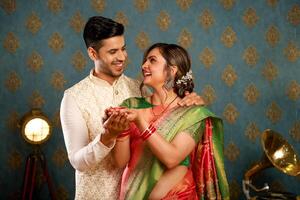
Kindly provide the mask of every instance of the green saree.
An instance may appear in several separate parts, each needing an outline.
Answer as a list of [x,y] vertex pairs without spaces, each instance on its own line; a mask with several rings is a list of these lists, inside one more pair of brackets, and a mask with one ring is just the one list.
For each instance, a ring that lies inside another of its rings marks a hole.
[[[229,199],[229,190],[224,168],[223,151],[223,129],[222,120],[217,117],[205,107],[197,106],[192,106],[188,107],[176,107],[171,109],[153,123],[157,128],[156,134],[161,134],[165,140],[170,141],[178,134],[182,132],[190,134],[197,144],[195,149],[184,162],[188,162],[188,167],[192,173],[192,180],[195,186],[193,189],[196,195],[187,199]],[[155,157],[147,146],[139,137],[140,131],[135,127],[131,127],[130,140],[131,157],[122,177],[120,199],[125,199],[136,200],[147,199],[156,184],[166,169],[164,165]],[[143,98],[131,98],[124,101],[122,105],[129,108],[145,108],[150,107]],[[173,199],[182,199],[187,196],[187,191],[179,192],[174,191],[170,197]]]

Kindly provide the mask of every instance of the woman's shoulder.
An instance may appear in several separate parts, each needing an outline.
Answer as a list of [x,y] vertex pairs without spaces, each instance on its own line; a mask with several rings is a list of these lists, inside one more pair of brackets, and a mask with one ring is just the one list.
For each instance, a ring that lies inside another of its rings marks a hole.
[[214,120],[212,121],[218,122],[222,122],[222,119],[220,118],[207,108],[208,107],[202,106],[190,106],[186,107],[177,107],[176,111],[175,109],[172,116],[171,117],[173,116],[177,123],[182,125],[182,130],[184,130],[189,127],[193,126],[193,125],[203,121],[204,120],[208,118],[210,118]]
[[185,111],[186,112],[184,112],[186,116],[190,116],[190,117],[194,116],[206,118],[207,117],[209,117],[220,118],[208,108],[205,106],[201,106],[193,105],[195,106],[184,107]]
[[193,111],[206,111],[213,112],[211,111],[210,111],[208,107],[204,106],[193,105],[188,107],[187,106],[188,110]]

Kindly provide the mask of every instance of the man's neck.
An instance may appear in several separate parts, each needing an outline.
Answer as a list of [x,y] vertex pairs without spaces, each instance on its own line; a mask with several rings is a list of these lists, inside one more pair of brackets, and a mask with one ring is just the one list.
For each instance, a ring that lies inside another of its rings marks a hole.
[[98,78],[103,80],[107,82],[111,85],[113,85],[113,83],[120,77],[116,77],[108,75],[100,71],[96,71],[95,68],[93,71],[93,75]]

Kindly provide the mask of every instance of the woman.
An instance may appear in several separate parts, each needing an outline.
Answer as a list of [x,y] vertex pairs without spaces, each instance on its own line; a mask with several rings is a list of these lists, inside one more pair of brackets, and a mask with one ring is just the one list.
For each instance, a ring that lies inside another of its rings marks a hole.
[[142,98],[132,98],[125,100],[122,105],[127,109],[114,108],[108,111],[109,115],[119,113],[132,123],[129,130],[118,137],[113,153],[117,166],[126,166],[122,178],[120,199],[229,199],[228,186],[224,169],[223,156],[223,137],[222,122],[212,112],[201,106],[177,107],[178,101],[185,96],[185,91],[192,92],[194,86],[192,76],[190,59],[186,50],[175,44],[158,43],[153,45],[145,52],[143,61],[142,70],[144,78],[143,84],[152,88],[153,93],[150,97]]

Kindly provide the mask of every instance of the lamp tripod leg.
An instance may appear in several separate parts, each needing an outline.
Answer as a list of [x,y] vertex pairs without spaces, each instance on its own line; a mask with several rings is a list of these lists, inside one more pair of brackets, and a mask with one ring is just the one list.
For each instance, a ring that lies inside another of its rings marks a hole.
[[48,170],[46,160],[42,153],[40,156],[41,165],[43,170],[43,174],[46,179],[48,187],[51,197],[52,200],[56,200],[57,199],[56,194],[56,192],[52,181]]
[[26,165],[24,178],[23,187],[22,196],[22,200],[25,200],[26,199],[26,195],[28,190],[29,178],[31,171],[30,173],[31,169],[31,156],[28,156],[27,160],[26,161]]
[[22,195],[22,200],[31,200],[33,196],[33,193],[35,185],[35,181],[37,164],[37,158],[33,155],[29,155],[26,162],[26,166],[24,179]]
[[31,154],[27,157],[25,171],[23,187],[22,196],[22,200],[33,200],[34,190],[36,187],[36,177],[38,172],[37,167],[41,167],[43,175],[47,182],[47,184],[49,191],[52,200],[56,200],[57,199],[56,194],[56,192],[52,181],[48,170],[46,160],[44,156],[41,152],[37,152],[39,153]]
[[35,187],[36,171],[37,167],[37,159],[34,155],[33,160],[32,176],[30,191],[30,194],[29,199],[31,200],[33,196],[33,192]]

